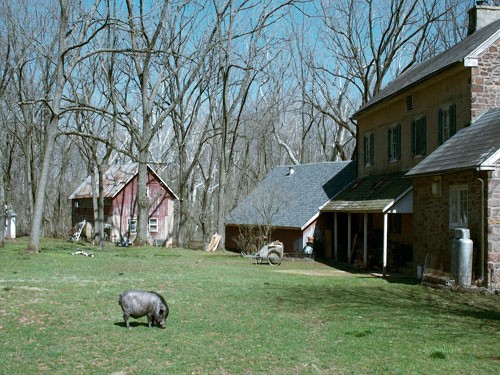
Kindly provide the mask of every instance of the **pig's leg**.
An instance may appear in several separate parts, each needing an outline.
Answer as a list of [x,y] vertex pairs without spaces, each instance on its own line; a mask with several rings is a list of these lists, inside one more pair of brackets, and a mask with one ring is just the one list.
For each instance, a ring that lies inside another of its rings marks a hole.
[[130,329],[129,320],[128,322],[129,315],[124,313],[123,317],[127,328]]

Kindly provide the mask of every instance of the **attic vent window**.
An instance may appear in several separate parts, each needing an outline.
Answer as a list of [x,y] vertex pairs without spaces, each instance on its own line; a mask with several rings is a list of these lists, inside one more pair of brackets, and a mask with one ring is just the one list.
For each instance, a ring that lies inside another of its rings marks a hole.
[[409,95],[408,97],[407,95],[405,100],[406,106],[406,111],[408,112],[412,111],[414,107],[413,102],[413,95]]

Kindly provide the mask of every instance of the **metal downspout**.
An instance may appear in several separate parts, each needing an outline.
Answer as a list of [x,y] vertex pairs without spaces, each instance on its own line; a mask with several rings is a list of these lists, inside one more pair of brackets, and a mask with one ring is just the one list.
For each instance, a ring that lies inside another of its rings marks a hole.
[[485,228],[484,221],[485,223],[484,216],[484,188],[485,184],[483,179],[478,177],[477,180],[481,182],[481,240],[480,261],[481,265],[480,270],[480,275],[481,281],[484,285],[485,280],[484,279],[484,264],[485,256],[484,251],[485,253],[484,234]]

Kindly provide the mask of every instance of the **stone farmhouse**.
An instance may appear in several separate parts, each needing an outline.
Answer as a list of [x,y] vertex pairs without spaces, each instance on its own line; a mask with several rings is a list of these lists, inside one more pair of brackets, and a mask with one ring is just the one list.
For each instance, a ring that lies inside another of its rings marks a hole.
[[[334,257],[373,266],[415,274],[423,264],[432,264],[433,268],[449,272],[451,259],[451,243],[456,228],[468,228],[473,242],[473,278],[478,284],[500,287],[500,7],[477,5],[469,12],[469,35],[461,42],[440,54],[409,69],[387,85],[352,116],[357,122],[357,178],[351,185],[321,208],[322,213],[330,216],[334,233],[333,250]],[[338,229],[347,220],[347,231]]]

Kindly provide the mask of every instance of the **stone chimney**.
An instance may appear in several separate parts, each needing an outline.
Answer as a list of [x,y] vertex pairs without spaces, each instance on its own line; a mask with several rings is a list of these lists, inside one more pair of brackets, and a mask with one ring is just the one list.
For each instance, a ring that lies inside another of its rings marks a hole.
[[500,19],[500,6],[492,6],[488,5],[486,1],[476,1],[476,5],[468,11],[469,17],[468,31],[468,35],[472,34],[477,30],[499,19]]

